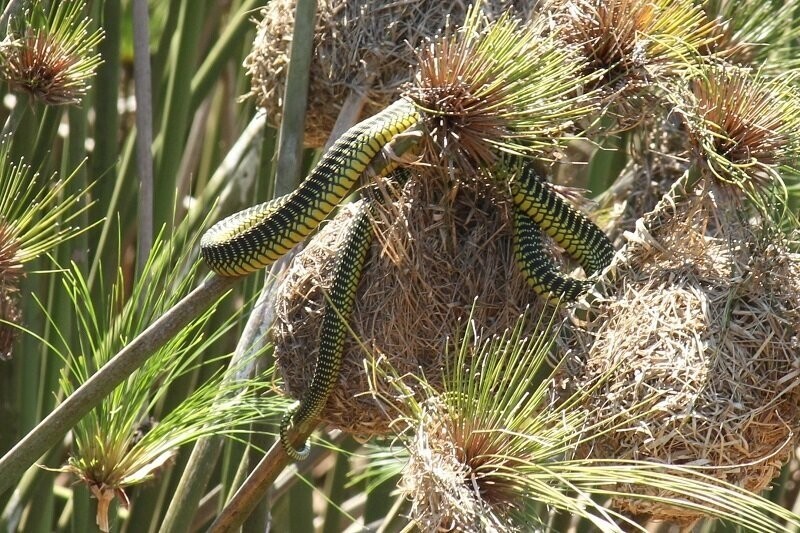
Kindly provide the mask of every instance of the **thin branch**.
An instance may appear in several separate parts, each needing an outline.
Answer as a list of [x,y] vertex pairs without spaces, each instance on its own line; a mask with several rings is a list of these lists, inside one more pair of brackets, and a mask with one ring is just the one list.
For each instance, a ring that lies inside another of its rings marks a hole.
[[[235,531],[246,519],[264,496],[266,492],[281,472],[293,461],[287,454],[280,442],[276,442],[267,453],[240,487],[209,529],[209,533],[223,533]],[[313,420],[291,429],[289,439],[293,446],[298,447],[303,446],[317,425],[317,421]]]

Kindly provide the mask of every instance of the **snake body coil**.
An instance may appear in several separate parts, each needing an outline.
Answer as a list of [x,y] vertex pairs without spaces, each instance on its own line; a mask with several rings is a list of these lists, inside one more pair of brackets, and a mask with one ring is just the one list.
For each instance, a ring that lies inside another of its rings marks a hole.
[[[288,455],[298,461],[306,458],[310,450],[307,444],[301,449],[295,449],[288,437],[289,426],[302,424],[319,416],[326,404],[329,396],[339,379],[343,358],[344,343],[348,324],[353,311],[355,298],[373,236],[370,219],[375,203],[384,198],[379,194],[366,197],[357,204],[356,212],[347,229],[343,244],[337,253],[332,282],[321,324],[319,351],[311,383],[301,401],[284,415],[280,429],[280,439]],[[399,168],[391,176],[396,188],[401,187],[411,177],[407,169]]]
[[512,199],[515,206],[514,221],[514,252],[521,269],[529,284],[536,292],[552,302],[575,300],[588,290],[591,283],[585,280],[579,280],[562,274],[553,263],[546,250],[540,231],[544,231],[575,260],[582,266],[587,276],[597,274],[610,264],[615,252],[611,241],[596,225],[562,198],[549,183],[540,178],[530,164],[525,164],[516,179],[510,182]]
[[353,309],[356,292],[372,240],[372,234],[369,213],[369,204],[366,200],[359,203],[355,215],[348,228],[345,240],[337,255],[332,284],[328,294],[327,305],[323,316],[319,337],[320,341],[319,352],[311,383],[299,404],[284,415],[280,429],[280,439],[288,455],[298,461],[306,458],[310,450],[308,444],[299,450],[294,448],[288,437],[289,426],[301,424],[318,416],[326,404],[331,392],[338,381],[342,363],[344,342],[348,323]]
[[[390,151],[394,139],[420,122],[421,117],[411,100],[401,99],[380,113],[356,125],[339,138],[301,185],[292,193],[234,214],[219,222],[204,234],[200,244],[203,257],[213,271],[224,276],[242,276],[270,265],[310,234],[347,195],[362,175],[371,172],[387,176],[399,163],[390,157],[377,160],[382,151]],[[560,273],[548,255],[540,231],[544,231],[580,263],[588,275],[596,274],[608,265],[615,251],[605,234],[583,215],[568,204],[549,184],[538,177],[530,165],[523,165],[520,174],[509,182],[514,206],[514,247],[515,257],[530,286],[538,293],[552,301],[575,300],[588,289],[589,282],[572,278]],[[337,383],[342,363],[344,342],[358,287],[372,240],[370,213],[374,201],[365,199],[359,205],[337,257],[332,284],[321,326],[319,352],[311,383],[298,405],[286,413],[280,428],[280,441],[291,458],[302,461],[307,455],[310,448],[295,449],[289,437],[289,428],[302,425],[318,417]],[[408,171],[399,168],[392,179],[403,184],[409,177]]]
[[[275,200],[245,210],[230,216],[217,223],[202,236],[200,244],[203,257],[213,271],[224,276],[242,276],[270,265],[309,235],[347,195],[361,175],[367,171],[370,164],[381,151],[394,137],[410,128],[420,120],[420,115],[409,100],[401,99],[378,114],[354,126],[335,142],[310,174],[295,191]],[[381,175],[388,173],[397,163],[393,161],[380,171]]]

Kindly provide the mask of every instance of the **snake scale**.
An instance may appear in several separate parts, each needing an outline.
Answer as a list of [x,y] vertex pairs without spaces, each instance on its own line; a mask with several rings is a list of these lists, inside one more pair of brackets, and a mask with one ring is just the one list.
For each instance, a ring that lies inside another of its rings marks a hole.
[[[352,127],[336,141],[297,189],[282,197],[233,214],[214,225],[201,238],[201,253],[211,270],[222,276],[242,276],[270,265],[309,235],[351,191],[363,174],[386,176],[399,166],[397,159],[384,157],[394,139],[417,126],[424,119],[411,100],[401,99],[377,114]],[[576,300],[589,288],[589,281],[575,279],[560,272],[547,253],[541,232],[545,232],[584,268],[587,275],[596,274],[609,264],[614,253],[613,247],[603,232],[557,193],[553,187],[539,177],[529,164],[524,164],[508,183],[514,208],[514,253],[521,271],[534,291],[552,302]],[[294,449],[289,438],[289,429],[317,418],[338,381],[347,326],[372,237],[370,217],[372,202],[364,200],[348,227],[344,243],[337,256],[333,280],[321,326],[319,353],[311,383],[301,401],[285,414],[281,426],[279,438],[288,455],[295,460],[302,460],[308,455],[309,447]],[[408,178],[408,172],[397,172],[394,178],[402,182]]]

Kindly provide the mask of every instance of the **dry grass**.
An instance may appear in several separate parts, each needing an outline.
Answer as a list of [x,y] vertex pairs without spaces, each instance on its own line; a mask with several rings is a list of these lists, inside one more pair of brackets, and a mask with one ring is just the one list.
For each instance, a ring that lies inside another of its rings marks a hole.
[[[569,337],[566,346],[576,351],[578,363],[567,380],[573,387],[585,388],[601,379],[601,386],[586,404],[597,422],[626,414],[630,423],[595,440],[583,453],[592,458],[632,459],[705,467],[706,473],[755,492],[768,486],[797,444],[800,427],[800,380],[800,256],[790,252],[778,233],[766,224],[746,220],[746,210],[735,202],[736,195],[718,189],[692,198],[679,207],[677,216],[630,245],[624,259],[616,264],[612,277],[600,290],[609,296],[595,303],[598,315]],[[696,512],[641,500],[621,499],[615,505],[630,514],[688,523],[697,518]]]
[[[346,342],[344,368],[322,417],[326,422],[349,432],[362,435],[386,434],[393,415],[370,395],[369,376],[364,360],[373,357],[385,357],[399,375],[423,373],[433,388],[440,391],[447,343],[460,338],[470,315],[484,337],[512,328],[526,307],[543,305],[521,276],[515,264],[511,244],[511,229],[505,205],[462,188],[455,188],[422,175],[404,189],[401,200],[386,206],[374,224],[377,233],[360,286],[351,326],[361,345],[351,336]],[[323,288],[329,287],[335,253],[352,210],[346,207],[311,241],[306,249],[296,258],[279,295],[273,337],[278,364],[289,394],[298,398],[310,380],[316,360],[320,322],[324,307]],[[378,382],[377,391],[389,398],[397,395],[396,388]]]
[[[409,0],[398,2],[393,0],[365,1],[321,0],[318,4],[318,15],[315,33],[314,55],[311,66],[305,145],[318,148],[323,145],[332,129],[342,103],[351,90],[365,92],[368,96],[365,114],[373,114],[384,108],[399,95],[399,88],[411,79],[416,61],[416,49],[422,41],[439,33],[449,24],[460,27],[465,18],[469,2],[441,2],[429,0]],[[274,0],[263,9],[252,51],[244,62],[251,79],[251,93],[258,105],[266,109],[271,123],[278,124],[280,120],[296,0]],[[510,8],[521,14],[529,13],[536,1],[490,0],[484,2],[482,9],[492,20]]]

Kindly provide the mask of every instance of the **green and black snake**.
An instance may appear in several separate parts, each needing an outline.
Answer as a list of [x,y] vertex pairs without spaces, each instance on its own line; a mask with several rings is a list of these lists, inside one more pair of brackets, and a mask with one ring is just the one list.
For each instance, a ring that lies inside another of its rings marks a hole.
[[[354,126],[335,142],[300,186],[290,194],[232,215],[217,223],[203,235],[200,245],[203,257],[213,271],[222,276],[242,276],[270,265],[309,235],[348,194],[362,176],[370,172],[385,177],[399,165],[398,160],[383,153],[397,137],[417,127],[423,120],[421,113],[409,99],[401,99],[378,114]],[[582,266],[587,275],[597,274],[609,264],[614,253],[613,246],[602,231],[560,196],[554,188],[537,176],[531,165],[523,164],[509,180],[510,198],[514,206],[514,253],[522,273],[534,291],[552,302],[576,300],[589,288],[589,282],[568,276],[557,270],[544,245],[541,232],[545,232]],[[281,425],[280,440],[289,456],[300,461],[308,455],[308,445],[298,451],[290,444],[288,429],[318,417],[339,377],[347,325],[372,238],[369,216],[372,203],[365,200],[360,205],[348,228],[345,241],[337,256],[333,281],[321,327],[319,353],[311,384],[297,406],[287,413]],[[408,174],[398,172],[395,179],[406,180]]]

